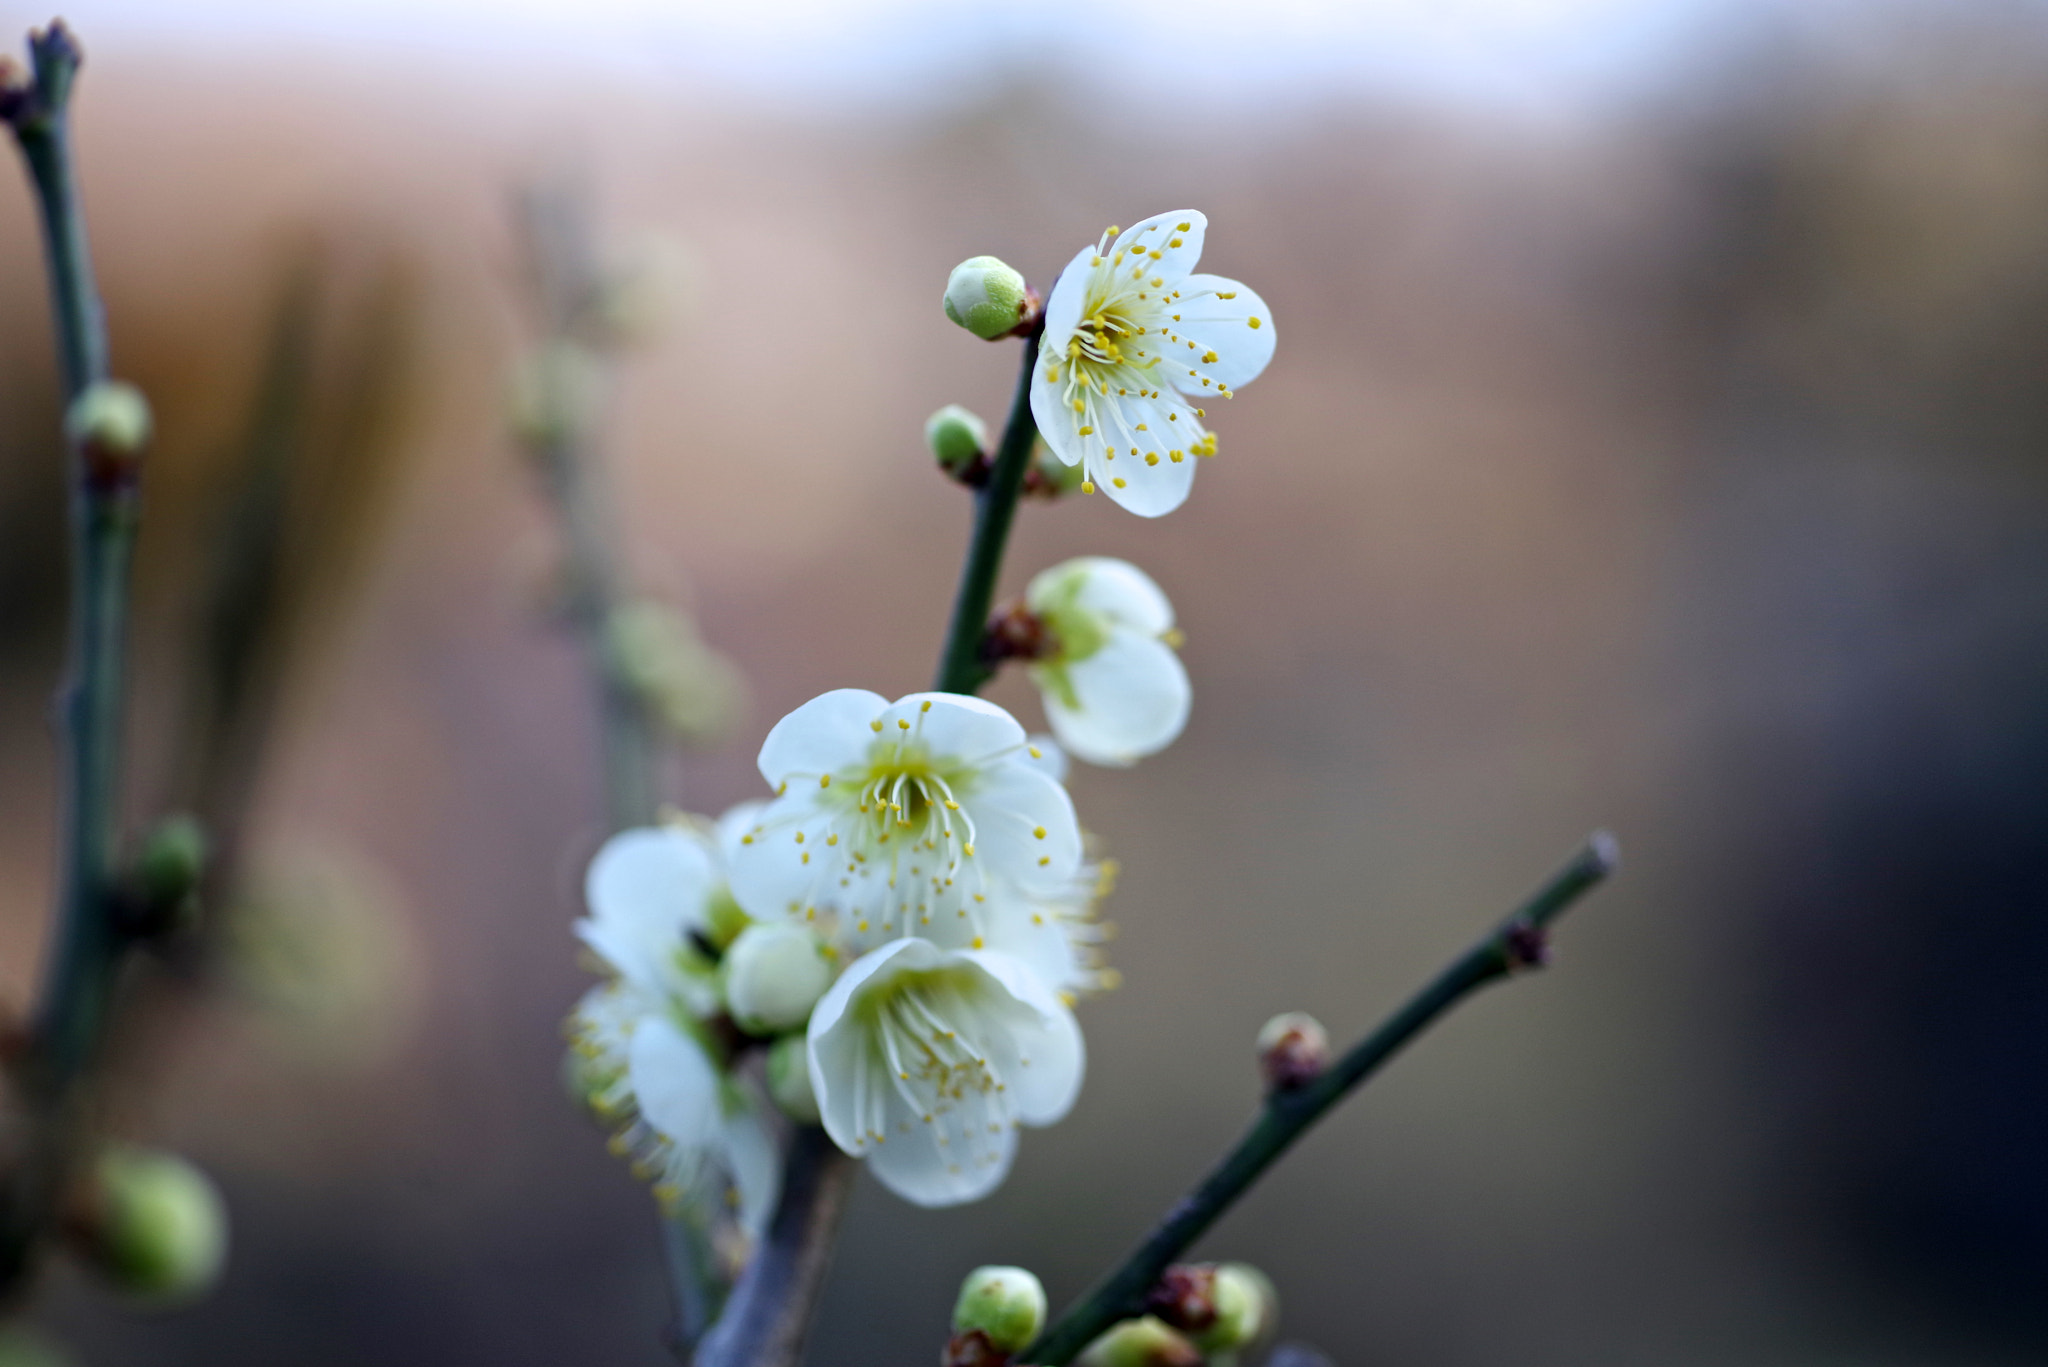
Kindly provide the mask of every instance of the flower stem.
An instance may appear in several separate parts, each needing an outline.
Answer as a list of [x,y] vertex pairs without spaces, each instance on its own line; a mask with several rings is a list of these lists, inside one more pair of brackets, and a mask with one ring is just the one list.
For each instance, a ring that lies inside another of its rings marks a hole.
[[1030,390],[1040,334],[1035,330],[1025,337],[1022,363],[1012,404],[987,483],[976,492],[974,526],[934,687],[938,691],[972,694],[993,675],[994,670],[983,656],[982,646],[1007,540],[1031,458],[1037,430],[1030,406]]
[[[80,449],[71,454],[73,569],[67,675],[60,697],[62,811],[55,941],[37,1014],[32,1085],[46,1104],[62,1097],[87,1067],[103,1031],[121,940],[115,921],[114,899],[118,842],[120,748],[129,577],[136,526],[136,485],[132,465],[113,478],[94,474]],[[71,150],[68,100],[83,55],[67,29],[58,21],[29,40],[35,78],[10,120],[34,185],[43,226],[60,368],[67,403],[108,375],[106,324],[93,273]]]
[[1618,848],[1610,834],[1599,832],[1560,870],[1497,927],[1473,945],[1320,1076],[1301,1088],[1271,1093],[1248,1132],[1197,1187],[1175,1204],[1151,1234],[1112,1272],[1059,1319],[1019,1360],[1040,1367],[1063,1367],[1098,1336],[1118,1322],[1143,1313],[1148,1293],[1169,1265],[1185,1252],[1304,1132],[1433,1021],[1478,988],[1541,961],[1544,931],[1548,924],[1609,875],[1618,863]]

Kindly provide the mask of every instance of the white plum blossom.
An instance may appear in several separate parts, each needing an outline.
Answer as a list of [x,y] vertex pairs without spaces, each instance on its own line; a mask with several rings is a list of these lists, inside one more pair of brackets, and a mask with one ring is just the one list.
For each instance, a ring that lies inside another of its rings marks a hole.
[[1067,885],[1052,894],[1029,895],[1014,893],[993,897],[986,921],[986,948],[1019,961],[1070,1007],[1080,998],[1117,987],[1121,975],[1104,965],[1101,945],[1108,940],[1110,927],[1096,920],[1096,905],[1112,891],[1119,868],[1114,860],[1084,863]]
[[701,1020],[720,1008],[715,967],[703,947],[736,925],[714,833],[677,825],[624,831],[606,843],[590,865],[584,886],[589,915],[577,923],[577,934],[602,962],[612,979],[586,995],[568,1022],[579,1088],[600,1119],[613,1129],[612,1146],[652,1183],[664,1205],[714,1223],[729,1214],[749,1237],[758,1237],[774,1207],[779,1187],[778,1153],[752,1096],[723,1071]]
[[817,1005],[808,1034],[810,1076],[824,1126],[839,1148],[866,1159],[879,1180],[915,1205],[944,1206],[977,1200],[1001,1185],[1014,1157],[1019,1125],[1047,1126],[1065,1116],[1079,1091],[1085,1065],[1082,1037],[1070,1011],[1038,976],[1017,959],[990,951],[941,949],[925,939],[897,939],[857,959]]
[[779,794],[726,847],[734,898],[757,921],[791,916],[812,926],[848,960],[900,936],[919,936],[945,948],[982,948],[992,899],[998,895],[1055,896],[1075,878],[1083,853],[1075,813],[1063,786],[1044,769],[1022,727],[1002,708],[968,695],[917,693],[892,703],[871,691],[836,690],[809,701],[775,725],[759,754],[759,770]]
[[1045,627],[1046,649],[1030,663],[1029,673],[1042,692],[1048,718],[1064,749],[1093,764],[1123,766],[1163,749],[1183,731],[1191,703],[1190,681],[1174,647],[1178,640],[1171,604],[1152,580],[1128,562],[1104,557],[1081,557],[1046,570],[1032,580],[1025,595],[1026,607]]
[[1071,260],[1048,297],[1031,395],[1032,413],[1048,448],[1066,465],[1083,465],[1087,492],[1099,487],[1120,505],[1141,516],[1158,516],[1177,508],[1188,495],[1197,458],[1215,454],[1215,437],[1204,427],[1209,396],[1228,397],[1263,371],[1274,351],[1272,315],[1258,295],[1237,281],[1193,271],[1202,249],[1206,218],[1190,209],[1156,216],[1120,232],[1114,228]]

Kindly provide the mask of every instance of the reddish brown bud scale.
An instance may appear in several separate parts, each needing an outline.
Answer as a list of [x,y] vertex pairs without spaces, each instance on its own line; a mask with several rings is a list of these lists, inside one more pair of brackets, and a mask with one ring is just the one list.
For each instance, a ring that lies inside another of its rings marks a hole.
[[1270,1091],[1289,1091],[1303,1087],[1321,1075],[1330,1065],[1330,1048],[1327,1032],[1313,1017],[1297,1012],[1276,1016],[1263,1027],[1257,1040],[1257,1054],[1262,1075]]
[[1216,1268],[1214,1264],[1179,1264],[1168,1267],[1148,1296],[1146,1309],[1150,1313],[1169,1326],[1184,1333],[1201,1334],[1214,1323],[1217,1313],[1215,1294]]
[[942,1353],[941,1367],[1004,1367],[1009,1361],[1009,1355],[996,1348],[982,1330],[975,1329],[953,1334]]

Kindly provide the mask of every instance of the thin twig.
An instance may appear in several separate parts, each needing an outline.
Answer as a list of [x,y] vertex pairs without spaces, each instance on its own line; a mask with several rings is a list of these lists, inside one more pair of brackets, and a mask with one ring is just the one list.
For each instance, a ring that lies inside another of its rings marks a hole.
[[973,694],[992,676],[994,669],[983,656],[983,642],[1008,537],[1038,432],[1030,409],[1030,391],[1038,350],[1038,333],[1034,331],[1024,339],[1022,364],[1012,404],[987,483],[976,492],[975,522],[934,687],[938,691]]
[[1545,927],[1616,868],[1619,849],[1610,834],[1595,833],[1573,859],[1490,933],[1482,938],[1314,1081],[1297,1089],[1272,1091],[1248,1132],[1199,1185],[1172,1207],[1159,1225],[1118,1267],[1060,1318],[1019,1360],[1041,1367],[1064,1367],[1095,1338],[1118,1322],[1143,1313],[1147,1295],[1165,1271],[1310,1127],[1429,1024],[1481,986],[1543,961]]

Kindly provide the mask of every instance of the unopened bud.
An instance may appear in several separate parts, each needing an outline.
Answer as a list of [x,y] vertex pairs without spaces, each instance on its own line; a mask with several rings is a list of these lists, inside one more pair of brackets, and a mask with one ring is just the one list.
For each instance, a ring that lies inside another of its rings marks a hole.
[[1078,461],[1071,465],[1064,463],[1040,441],[1034,445],[1032,463],[1026,473],[1025,491],[1038,497],[1053,498],[1077,491],[1086,478],[1085,465]]
[[126,382],[109,380],[91,383],[76,396],[65,413],[64,427],[67,437],[84,454],[90,474],[97,480],[106,481],[132,475],[154,427],[149,402],[138,388]]
[[1269,1089],[1279,1091],[1298,1089],[1321,1075],[1330,1065],[1330,1048],[1327,1034],[1319,1022],[1305,1013],[1290,1012],[1272,1017],[1259,1032],[1256,1049],[1260,1068]]
[[189,916],[208,855],[206,833],[194,817],[180,814],[163,819],[147,836],[133,866],[137,910],[144,923],[136,928],[147,931],[166,929]]
[[821,1113],[810,1076],[806,1037],[800,1032],[779,1037],[769,1048],[766,1063],[766,1079],[770,1096],[781,1111],[791,1119],[801,1124],[818,1124]]
[[175,1155],[135,1149],[113,1149],[102,1155],[94,1171],[80,1230],[93,1265],[121,1290],[153,1302],[166,1303],[193,1299],[212,1286],[224,1262],[227,1245],[227,1224],[223,1202],[213,1182],[197,1168]]
[[572,341],[560,340],[548,344],[527,357],[513,374],[508,400],[509,417],[515,435],[523,442],[536,447],[560,446],[588,430],[596,416],[602,384],[599,364],[586,348]]
[[772,1034],[798,1028],[806,1022],[813,1007],[832,982],[832,967],[817,939],[804,927],[787,923],[762,923],[749,926],[734,940],[723,961],[726,1003],[734,1021],[751,1034]]
[[1021,1267],[992,1265],[976,1268],[963,1282],[953,1314],[953,1328],[961,1332],[980,1330],[998,1351],[1014,1354],[1027,1346],[1037,1337],[1044,1324],[1047,1311],[1047,1297],[1037,1276]]
[[925,424],[926,440],[938,464],[949,473],[957,477],[985,457],[987,438],[986,425],[978,416],[962,406],[949,404],[933,413]]
[[1277,1325],[1278,1305],[1277,1294],[1270,1280],[1257,1269],[1242,1263],[1225,1263],[1215,1267],[1212,1294],[1213,1318],[1208,1328],[1192,1336],[1197,1346],[1207,1354],[1234,1351],[1270,1334]]
[[1026,319],[1032,304],[1023,275],[993,256],[978,256],[964,261],[952,270],[942,301],[947,318],[985,340],[993,340],[1015,331]]
[[722,888],[711,896],[706,907],[706,924],[704,935],[721,956],[753,921],[727,892]]
[[1191,1341],[1155,1317],[1147,1316],[1119,1323],[1089,1345],[1076,1360],[1078,1367],[1200,1367],[1202,1355]]

